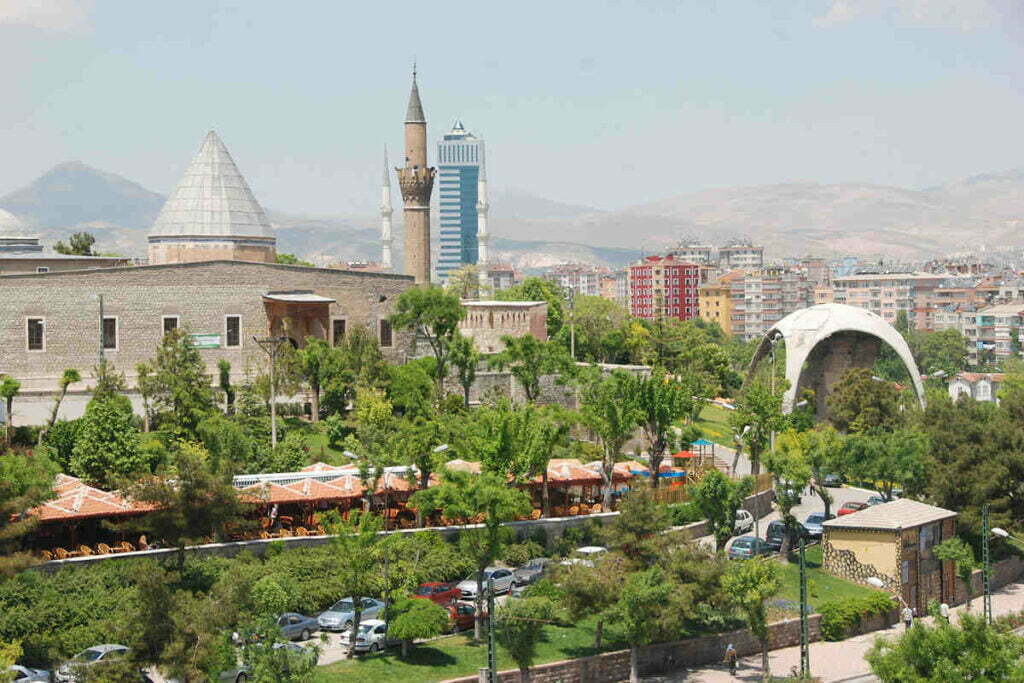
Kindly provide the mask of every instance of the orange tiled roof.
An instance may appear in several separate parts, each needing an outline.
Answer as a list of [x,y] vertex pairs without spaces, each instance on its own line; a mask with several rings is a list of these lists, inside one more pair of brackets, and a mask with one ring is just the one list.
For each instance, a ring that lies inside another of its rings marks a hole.
[[35,516],[41,521],[61,521],[103,517],[125,516],[145,512],[153,509],[152,505],[131,501],[115,491],[107,492],[85,484],[75,477],[61,474],[56,477],[53,489],[56,497],[29,511],[28,514]]

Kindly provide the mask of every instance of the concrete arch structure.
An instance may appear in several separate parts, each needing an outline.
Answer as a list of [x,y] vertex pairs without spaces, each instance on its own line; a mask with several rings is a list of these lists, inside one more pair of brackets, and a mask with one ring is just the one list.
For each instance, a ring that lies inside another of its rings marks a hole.
[[790,412],[801,389],[808,388],[815,390],[817,415],[826,415],[826,399],[830,387],[848,369],[854,367],[869,367],[874,363],[883,342],[892,348],[901,359],[911,378],[920,405],[924,407],[924,390],[920,375],[910,350],[901,334],[881,317],[866,309],[840,304],[822,304],[796,311],[782,319],[765,334],[756,351],[747,376],[752,375],[758,365],[770,352],[773,338],[781,334],[786,350],[786,377],[790,385],[783,399],[783,411]]

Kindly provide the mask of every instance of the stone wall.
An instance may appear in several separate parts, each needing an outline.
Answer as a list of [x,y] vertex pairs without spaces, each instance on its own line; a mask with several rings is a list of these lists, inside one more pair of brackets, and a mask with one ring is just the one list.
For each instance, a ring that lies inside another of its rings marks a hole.
[[[992,565],[992,571],[990,583],[993,590],[997,589],[1014,582],[1024,573],[1024,562],[1020,557],[1015,556],[999,561]],[[978,569],[972,573],[971,582],[971,599],[981,596],[983,592],[983,584],[982,571]],[[968,597],[963,583],[958,578],[956,582],[955,604],[961,604],[967,601]]]

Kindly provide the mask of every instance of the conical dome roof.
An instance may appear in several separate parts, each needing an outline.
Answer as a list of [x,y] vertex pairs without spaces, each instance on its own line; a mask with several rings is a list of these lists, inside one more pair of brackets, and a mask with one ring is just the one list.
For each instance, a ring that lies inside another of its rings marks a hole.
[[273,239],[274,233],[265,213],[256,200],[225,146],[214,131],[210,131],[179,183],[165,204],[153,225],[148,237],[241,237]]
[[414,70],[413,77],[412,88],[410,94],[405,121],[405,123],[426,123],[418,88],[416,77],[416,73]]

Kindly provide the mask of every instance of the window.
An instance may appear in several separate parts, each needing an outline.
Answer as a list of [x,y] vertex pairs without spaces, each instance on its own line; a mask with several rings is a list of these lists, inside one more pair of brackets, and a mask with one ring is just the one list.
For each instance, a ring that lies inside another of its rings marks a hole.
[[332,342],[334,346],[340,345],[346,333],[346,319],[332,319]]
[[241,316],[235,315],[225,316],[225,347],[241,347],[241,337],[240,324]]
[[36,272],[39,273],[47,273],[50,271],[49,267],[41,266],[40,266],[36,268]]
[[27,321],[27,349],[30,351],[41,351],[45,350],[45,336],[44,338],[45,323],[42,318],[29,318]]
[[117,350],[118,346],[118,326],[116,317],[105,317],[102,321],[102,348],[106,350]]
[[179,316],[163,316],[162,320],[163,330],[163,334],[165,335],[177,329],[179,325]]
[[392,347],[392,330],[391,323],[385,319],[379,321],[379,345],[382,347]]

